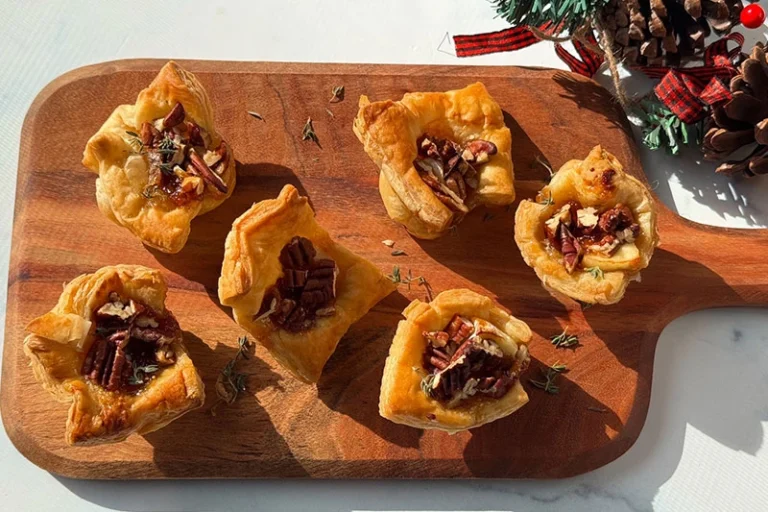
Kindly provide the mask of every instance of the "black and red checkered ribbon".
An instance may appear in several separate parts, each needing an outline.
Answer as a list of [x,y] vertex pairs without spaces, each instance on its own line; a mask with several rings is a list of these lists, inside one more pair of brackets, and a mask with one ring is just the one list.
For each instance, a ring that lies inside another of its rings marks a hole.
[[[691,123],[700,120],[706,113],[706,105],[715,105],[731,98],[731,93],[723,81],[728,81],[739,72],[733,65],[734,59],[740,55],[745,37],[737,32],[717,40],[704,50],[704,66],[685,68],[657,67],[638,67],[650,78],[661,79],[660,83],[655,87],[655,91],[660,100],[684,122]],[[525,25],[486,34],[453,36],[457,57],[464,57],[516,50],[530,46],[541,40]],[[572,40],[579,57],[570,53],[560,44],[555,45],[556,54],[566,63],[573,72],[589,77],[593,76],[603,63],[603,56],[591,50],[578,40]],[[587,33],[587,40],[593,44],[597,43],[592,33]],[[541,25],[538,29],[547,32],[552,24]],[[738,45],[731,50],[727,49],[728,42],[734,42]]]
[[[467,57],[495,53],[513,51],[527,47],[539,42],[541,40],[526,26],[520,26],[484,34],[453,36],[456,53],[458,57]],[[589,49],[582,43],[578,41],[573,41],[574,46],[579,56],[575,56],[570,53],[560,44],[555,44],[555,50],[557,54],[569,67],[572,71],[591,78],[603,63],[603,57]],[[551,31],[552,23],[547,23],[537,28],[543,32]],[[590,43],[597,44],[594,36],[590,33],[586,37]]]

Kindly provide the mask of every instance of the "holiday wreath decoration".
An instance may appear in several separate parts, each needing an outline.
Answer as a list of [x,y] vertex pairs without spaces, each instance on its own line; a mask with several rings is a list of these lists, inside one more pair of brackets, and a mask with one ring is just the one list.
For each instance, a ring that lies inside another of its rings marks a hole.
[[[606,62],[615,86],[616,99],[628,113],[634,113],[643,123],[644,144],[651,149],[664,148],[677,155],[681,145],[697,145],[707,159],[723,162],[715,169],[719,173],[750,176],[768,173],[768,62],[764,44],[758,42],[748,56],[743,53],[744,35],[730,31],[740,25],[750,28],[760,27],[765,20],[765,13],[758,4],[743,5],[742,0],[494,0],[494,6],[498,14],[514,26],[508,29],[490,33],[454,36],[456,55],[462,57],[518,50],[545,40],[555,42],[555,51],[572,71],[591,78]],[[620,63],[660,81],[646,97],[629,99],[619,77],[618,68]],[[734,151],[745,152],[739,159],[730,159]],[[562,45],[571,42],[576,56]],[[705,44],[705,39],[713,35],[717,37],[710,45]]]

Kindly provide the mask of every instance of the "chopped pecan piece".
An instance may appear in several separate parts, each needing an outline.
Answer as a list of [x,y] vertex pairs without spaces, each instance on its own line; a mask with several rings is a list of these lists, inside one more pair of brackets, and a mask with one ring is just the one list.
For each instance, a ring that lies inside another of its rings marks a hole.
[[95,338],[84,359],[80,372],[90,381],[99,385],[109,391],[137,390],[151,378],[144,373],[142,379],[136,379],[137,370],[151,368],[157,369],[157,365],[167,365],[175,363],[175,354],[170,346],[171,342],[180,338],[180,329],[174,317],[168,312],[161,316],[143,304],[121,298],[117,293],[113,292],[109,294],[109,301],[100,307],[94,314]]
[[183,106],[181,103],[177,103],[166,116],[163,120],[163,129],[169,129],[174,127],[181,123],[184,119],[185,115],[185,111]]
[[203,179],[214,187],[220,192],[224,194],[228,193],[228,187],[221,177],[213,171],[197,153],[193,148],[189,153],[189,158],[192,165],[195,170]]
[[428,344],[423,357],[424,368],[430,373],[424,378],[422,385],[425,393],[430,397],[445,403],[450,408],[463,400],[479,394],[494,398],[499,398],[507,393],[517,379],[517,374],[522,370],[527,359],[527,351],[521,356],[520,361],[507,357],[494,341],[484,338],[475,329],[473,323],[459,315],[455,315],[443,331],[423,332]]

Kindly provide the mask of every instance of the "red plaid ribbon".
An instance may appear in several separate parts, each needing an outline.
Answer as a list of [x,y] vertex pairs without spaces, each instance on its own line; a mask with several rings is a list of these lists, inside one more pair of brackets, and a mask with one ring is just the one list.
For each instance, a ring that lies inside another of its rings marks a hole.
[[457,57],[467,57],[502,52],[512,51],[530,46],[540,41],[526,26],[520,26],[498,31],[484,34],[454,36],[454,41]]
[[[453,36],[456,53],[458,57],[466,57],[518,50],[537,43],[541,40],[526,26],[519,26],[485,34]],[[557,54],[569,67],[572,71],[591,78],[599,68],[603,61],[603,57],[590,50],[579,41],[574,41],[574,45],[579,57],[572,55],[560,44],[555,44],[555,50]],[[537,28],[542,31],[550,31],[552,23],[547,23]],[[597,44],[594,36],[590,33],[588,39],[590,43]]]

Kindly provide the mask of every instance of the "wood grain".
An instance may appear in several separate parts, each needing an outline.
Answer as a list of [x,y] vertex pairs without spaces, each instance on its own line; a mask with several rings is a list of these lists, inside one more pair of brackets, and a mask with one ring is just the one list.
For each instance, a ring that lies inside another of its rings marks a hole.
[[[214,102],[218,129],[237,151],[239,182],[232,198],[216,210],[194,221],[191,238],[181,254],[168,255],[149,250],[98,212],[94,196],[94,176],[79,164],[84,144],[119,102],[131,102],[164,63],[153,59],[104,63],[68,73],[45,88],[31,107],[22,131],[1,390],[2,418],[11,440],[25,456],[48,471],[79,478],[344,477],[566,477],[598,468],[623,454],[638,437],[647,413],[655,348],[659,333],[672,318],[704,307],[768,304],[768,233],[705,227],[679,218],[659,203],[662,244],[640,283],[633,283],[621,304],[582,311],[576,303],[551,297],[523,261],[512,239],[514,210],[474,211],[452,236],[429,242],[414,240],[387,217],[376,188],[376,169],[350,130],[358,95],[367,94],[373,99],[398,98],[406,91],[447,90],[481,79],[506,112],[512,135],[518,196],[532,197],[547,173],[533,161],[540,154],[556,168],[570,158],[582,158],[598,142],[617,155],[631,173],[645,179],[625,119],[603,88],[575,75],[544,69],[204,62],[183,62],[206,86]],[[247,366],[249,392],[234,405],[211,415],[216,375],[233,354],[241,331],[215,298],[224,240],[232,221],[254,201],[274,197],[286,182],[309,194],[320,221],[336,239],[389,272],[394,264],[428,278],[435,291],[464,286],[491,295],[534,329],[532,377],[545,365],[559,360],[573,369],[561,379],[561,394],[554,396],[529,388],[531,402],[515,415],[478,429],[453,436],[396,425],[378,417],[378,390],[385,357],[401,310],[424,290],[403,288],[381,303],[345,335],[316,388],[294,381],[261,347]],[[186,343],[210,393],[206,405],[160,431],[116,445],[93,448],[66,448],[63,435],[68,405],[56,403],[35,381],[21,350],[25,324],[54,305],[63,283],[82,273],[116,263],[136,263],[162,269],[171,287],[168,304],[184,328]],[[545,340],[567,325],[583,344],[575,350],[556,350]],[[322,147],[301,140],[302,125],[311,116]],[[328,105],[332,86],[344,84],[347,98],[340,104]],[[383,240],[394,239],[407,256],[392,257]],[[265,123],[246,115],[246,110],[261,112]]]

